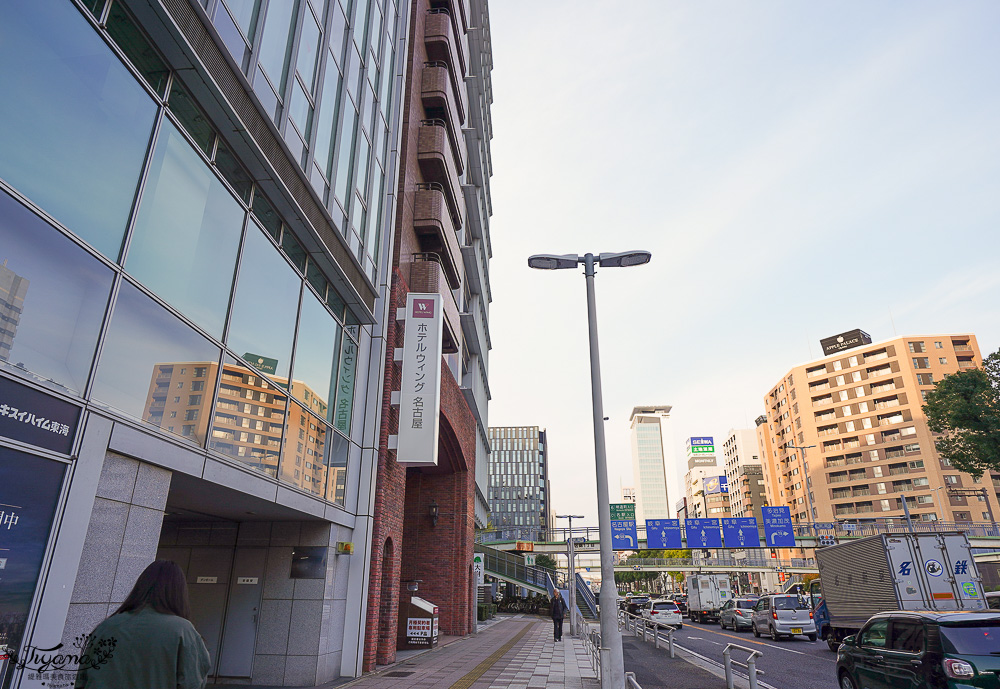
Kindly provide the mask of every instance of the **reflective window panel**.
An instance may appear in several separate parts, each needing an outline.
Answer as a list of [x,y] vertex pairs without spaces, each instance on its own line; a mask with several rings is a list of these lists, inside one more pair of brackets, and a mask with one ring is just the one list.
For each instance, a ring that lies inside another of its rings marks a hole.
[[216,404],[209,448],[272,477],[277,476],[278,462],[286,410],[287,398],[284,392],[258,374],[230,357],[227,357],[223,370],[218,399]]
[[148,287],[213,335],[221,339],[232,286],[238,248],[245,213],[240,205],[171,122],[164,119],[146,182],[126,260],[126,269]]
[[[333,419],[334,426],[343,433],[349,436],[351,432],[351,425],[358,352],[358,346],[352,337],[343,337]],[[353,336],[357,337],[358,326],[351,326]]]
[[73,4],[64,0],[34,0],[30,2],[0,2],[0,141],[0,176],[113,261],[117,260],[156,113],[155,103]]
[[321,417],[330,419],[333,414],[330,406],[332,386],[340,347],[341,327],[327,310],[308,289],[303,294],[291,389],[292,396]]
[[286,381],[288,377],[295,329],[297,305],[301,289],[301,280],[255,222],[250,222],[246,238],[227,341],[230,348],[265,373]]
[[348,457],[350,442],[344,437],[335,431],[331,433],[328,463],[328,483],[326,497],[328,501],[341,506],[345,506]]
[[289,407],[288,430],[283,448],[279,480],[297,487],[323,498],[327,476],[326,455],[327,438],[329,434],[327,426],[321,421],[307,412],[299,405],[293,402]]
[[80,395],[85,390],[110,293],[113,277],[112,271],[76,244],[7,194],[0,191],[0,366],[10,366],[30,373],[37,381]]
[[126,281],[122,282],[102,351],[92,395],[94,400],[184,438],[200,447],[204,445],[212,397],[214,393],[220,349]]

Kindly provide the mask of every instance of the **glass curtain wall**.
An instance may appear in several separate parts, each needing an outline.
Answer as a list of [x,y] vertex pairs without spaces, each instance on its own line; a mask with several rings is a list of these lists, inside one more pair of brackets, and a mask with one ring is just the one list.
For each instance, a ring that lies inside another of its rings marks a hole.
[[[359,331],[341,298],[237,160],[175,74],[166,67],[122,5],[106,0],[78,4],[64,0],[35,0],[30,3],[0,3],[0,89],[0,227],[0,367],[63,395],[98,405],[331,502],[344,505]],[[252,45],[259,28],[261,2],[246,1],[223,6]],[[300,23],[305,5],[318,22],[335,4],[281,2]],[[306,62],[295,62],[297,83],[317,79]],[[116,45],[128,60],[123,62],[110,46]]]
[[328,210],[370,279],[375,280],[385,197],[384,181],[388,158],[396,42],[400,39],[398,0],[201,0],[230,53],[252,84],[253,90],[283,136],[291,155],[305,172],[313,188]]

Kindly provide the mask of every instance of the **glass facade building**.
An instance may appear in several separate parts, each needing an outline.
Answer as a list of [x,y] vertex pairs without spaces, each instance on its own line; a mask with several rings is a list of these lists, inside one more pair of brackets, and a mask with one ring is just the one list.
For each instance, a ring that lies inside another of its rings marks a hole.
[[500,539],[546,540],[546,530],[555,527],[549,475],[546,431],[533,426],[525,427],[489,427],[491,449],[489,465],[489,478],[490,530]]
[[654,406],[650,407],[635,407],[630,417],[633,476],[635,487],[636,517],[640,523],[647,519],[671,518],[666,465],[671,464],[671,473],[676,472],[672,460],[670,417],[671,406]]
[[[384,359],[385,315],[377,285],[390,264],[402,67],[409,12],[398,0],[37,0],[0,4],[0,273],[0,471],[6,477],[0,503],[48,505],[31,530],[11,531],[0,547],[31,554],[31,568],[14,568],[18,600],[2,603],[3,643],[47,649],[86,633],[121,602],[139,571],[155,557],[174,559],[187,571],[196,622],[212,653],[215,677],[276,685],[310,685],[360,673],[371,526],[366,497],[374,488],[381,392],[378,376]],[[0,686],[35,686],[39,682],[0,660]],[[310,575],[290,565],[294,557],[313,563]]]

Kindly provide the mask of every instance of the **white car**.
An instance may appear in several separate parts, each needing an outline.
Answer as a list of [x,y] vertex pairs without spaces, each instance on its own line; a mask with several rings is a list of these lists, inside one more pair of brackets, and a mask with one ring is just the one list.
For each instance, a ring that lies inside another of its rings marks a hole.
[[651,600],[644,605],[641,610],[641,614],[647,625],[653,622],[666,626],[670,626],[680,629],[683,627],[682,618],[680,610],[674,601],[666,600]]

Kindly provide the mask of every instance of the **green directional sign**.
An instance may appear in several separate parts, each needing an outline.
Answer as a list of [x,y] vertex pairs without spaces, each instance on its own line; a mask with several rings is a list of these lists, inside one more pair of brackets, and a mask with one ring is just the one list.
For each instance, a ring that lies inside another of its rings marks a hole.
[[611,520],[635,520],[635,503],[616,503],[610,505]]

